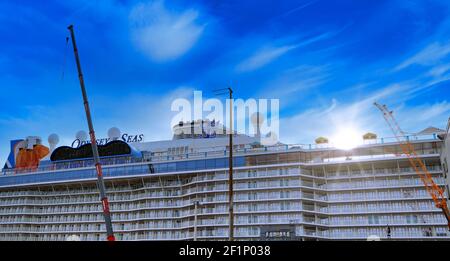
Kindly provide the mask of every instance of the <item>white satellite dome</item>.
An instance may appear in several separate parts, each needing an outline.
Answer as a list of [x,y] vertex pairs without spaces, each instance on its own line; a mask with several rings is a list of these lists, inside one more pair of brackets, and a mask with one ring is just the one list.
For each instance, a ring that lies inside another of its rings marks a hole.
[[274,140],[278,140],[278,136],[276,132],[271,131],[271,132],[268,133],[264,136],[267,138],[273,139]]
[[56,134],[54,133],[48,136],[48,143],[52,145],[55,145],[59,143],[59,136]]
[[88,137],[87,133],[85,131],[81,130],[76,133],[76,138],[80,140],[81,141],[86,141]]
[[113,127],[108,130],[108,136],[111,140],[115,140],[119,138],[121,133],[121,132],[117,127]]
[[251,124],[253,125],[253,130],[255,133],[253,134],[257,137],[260,137],[260,130],[261,126],[264,121],[264,117],[261,113],[257,112],[254,112],[250,117]]
[[261,144],[265,146],[269,146],[276,145],[278,142],[278,137],[277,133],[274,132],[270,132],[266,134],[265,137],[261,139]]
[[259,126],[263,123],[265,119],[264,120],[264,116],[263,114],[259,112],[256,112],[251,115],[251,121],[253,125],[259,125]]

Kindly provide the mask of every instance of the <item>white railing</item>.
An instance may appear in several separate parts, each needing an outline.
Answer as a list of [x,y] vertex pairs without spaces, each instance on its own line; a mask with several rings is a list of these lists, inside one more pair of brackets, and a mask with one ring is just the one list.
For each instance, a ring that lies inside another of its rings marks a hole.
[[[102,159],[102,164],[107,166],[112,165],[133,163],[162,162],[193,159],[201,159],[221,157],[226,157],[229,153],[221,147],[213,147],[204,152],[196,152],[179,154],[175,155],[165,152],[161,155],[144,156],[140,158],[125,157],[109,158]],[[234,149],[234,155],[237,156],[266,152],[289,152],[297,150],[302,151],[322,150],[327,149],[329,150],[336,149],[332,144],[281,144],[283,145],[266,146],[246,148]],[[10,175],[51,171],[65,169],[72,169],[93,167],[93,160],[75,160],[71,162],[52,163],[49,165],[39,167],[35,169],[2,169],[2,175]],[[384,157],[397,156],[391,153],[386,154],[361,156],[342,157],[330,158],[324,159],[324,162],[343,161],[351,159],[355,160],[378,157]],[[376,144],[383,144],[396,143],[397,139],[393,137],[387,137],[385,138],[376,139],[366,141],[359,145],[359,147],[372,146]],[[399,139],[403,140],[407,140],[412,142],[417,141],[438,140],[436,134],[430,135],[410,135]],[[314,159],[309,162],[315,162]]]

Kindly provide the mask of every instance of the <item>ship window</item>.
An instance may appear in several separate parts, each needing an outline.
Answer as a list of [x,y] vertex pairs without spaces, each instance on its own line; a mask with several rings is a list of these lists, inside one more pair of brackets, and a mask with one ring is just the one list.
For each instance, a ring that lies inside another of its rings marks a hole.
[[206,165],[206,162],[203,160],[197,160],[195,166],[196,169],[204,169]]
[[186,165],[188,164],[184,161],[180,161],[182,162],[178,162],[176,163],[177,167],[177,171],[179,171],[186,170]]
[[418,223],[418,219],[417,215],[408,215],[406,216],[407,222],[408,224],[413,223]]
[[377,215],[371,215],[367,218],[369,218],[369,224],[379,224],[379,219]]
[[166,163],[162,163],[164,164],[159,164],[158,167],[158,172],[167,172],[167,169],[168,167]]
[[222,158],[223,159],[216,159],[216,166],[214,167],[218,168],[221,168],[226,167],[226,160]]
[[248,188],[254,188],[253,183],[252,182],[248,182]]
[[206,167],[207,169],[211,168],[215,168],[215,160],[213,159],[208,159],[205,161]]
[[175,171],[176,169],[176,164],[174,163],[168,163],[167,166],[167,171],[171,172],[169,171]]
[[187,170],[191,170],[195,169],[195,161],[188,161],[187,164]]

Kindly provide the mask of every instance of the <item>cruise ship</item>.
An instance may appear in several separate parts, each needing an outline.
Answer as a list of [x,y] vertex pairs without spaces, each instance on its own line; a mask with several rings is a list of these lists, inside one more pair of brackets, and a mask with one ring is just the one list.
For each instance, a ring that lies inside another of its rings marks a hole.
[[[379,138],[373,133],[365,134],[363,143],[352,149],[344,150],[333,147],[324,137],[311,144],[294,145],[281,143],[270,146],[261,145],[258,137],[234,133],[233,145],[234,167],[234,236],[236,240],[366,240],[373,237],[383,240],[450,240],[450,235],[445,218],[433,201],[394,138]],[[107,194],[110,201],[112,223],[116,239],[126,241],[151,240],[228,240],[228,136],[211,132],[193,135],[184,133],[185,128],[198,128],[203,122],[181,123],[175,127],[172,140],[143,142],[143,135],[122,134],[116,127],[109,130],[107,138],[98,141]],[[86,134],[80,131],[71,145],[58,147],[58,136],[53,134],[48,137],[49,146],[44,146],[41,137],[31,137],[11,141],[11,152],[0,176],[0,240],[41,241],[71,240],[94,241],[107,239],[90,144],[86,141]],[[448,129],[427,128],[423,131],[406,137],[414,146],[418,155],[425,163],[435,182],[444,189],[448,199],[447,160],[449,153]]]

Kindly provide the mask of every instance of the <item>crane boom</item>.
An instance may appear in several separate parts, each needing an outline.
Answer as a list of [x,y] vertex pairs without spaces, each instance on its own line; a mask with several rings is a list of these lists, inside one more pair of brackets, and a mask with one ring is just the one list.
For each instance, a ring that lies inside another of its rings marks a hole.
[[407,157],[411,166],[412,166],[422,181],[427,191],[430,195],[434,202],[436,207],[441,209],[447,221],[450,230],[450,214],[444,192],[433,180],[431,175],[428,171],[424,163],[421,159],[417,154],[413,146],[407,138],[401,139],[406,136],[395,119],[393,115],[393,111],[389,110],[386,105],[381,105],[375,102],[374,104],[383,114],[383,116],[393,133],[400,145],[400,147],[403,152]]
[[82,93],[84,105],[89,131],[93,156],[94,164],[96,169],[97,175],[97,184],[100,191],[100,197],[102,204],[103,212],[107,233],[107,241],[115,241],[115,236],[114,236],[110,210],[108,198],[106,194],[105,187],[102,170],[95,135],[94,128],[92,122],[90,110],[82,72],[76,43],[74,34],[73,25],[69,25],[68,30],[70,31],[74,52],[77,68],[79,76],[80,85]]

